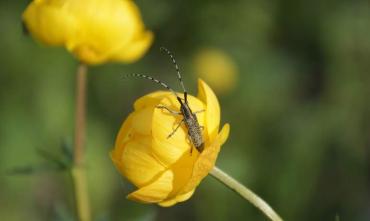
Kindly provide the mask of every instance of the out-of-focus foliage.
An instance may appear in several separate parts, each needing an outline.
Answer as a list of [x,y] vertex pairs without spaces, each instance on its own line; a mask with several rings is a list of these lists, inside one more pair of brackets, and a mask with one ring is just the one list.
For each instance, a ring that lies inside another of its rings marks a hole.
[[[129,65],[110,64],[89,69],[88,131],[88,175],[93,215],[101,220],[265,220],[258,210],[212,179],[207,177],[190,200],[170,208],[138,204],[124,198],[133,188],[116,173],[107,153],[113,148],[114,139],[122,121],[131,110],[133,101],[146,93],[158,89],[157,85],[141,80],[121,80],[125,73],[149,73],[180,89],[170,60],[159,52],[159,46],[166,46],[174,52],[184,76],[185,84],[192,93],[196,94],[196,81],[192,59],[198,50],[205,47],[217,47],[232,57],[239,70],[239,79],[232,92],[219,97],[222,110],[222,120],[231,124],[231,133],[219,156],[217,164],[259,194],[287,220],[334,220],[337,215],[342,220],[369,220],[370,188],[369,170],[370,166],[370,61],[370,6],[368,1],[291,1],[285,0],[271,1],[243,0],[231,1],[154,1],[140,0],[136,2],[140,8],[145,24],[157,35],[154,45],[147,55],[137,63]],[[2,1],[0,5],[1,48],[0,98],[0,216],[2,220],[59,220],[74,213],[70,180],[67,173],[47,171],[28,175],[7,175],[9,170],[24,165],[40,165],[44,163],[34,151],[39,148],[57,153],[62,139],[71,139],[73,131],[74,91],[76,62],[61,49],[43,47],[22,34],[20,18],[28,1]]]

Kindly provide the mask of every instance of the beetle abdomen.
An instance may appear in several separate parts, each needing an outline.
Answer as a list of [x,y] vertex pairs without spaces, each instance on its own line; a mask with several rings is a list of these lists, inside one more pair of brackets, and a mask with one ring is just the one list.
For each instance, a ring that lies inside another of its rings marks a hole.
[[198,122],[193,118],[189,118],[191,119],[185,119],[185,122],[188,129],[188,133],[191,141],[194,146],[196,147],[199,152],[202,152],[203,148],[204,140],[203,142],[202,132]]

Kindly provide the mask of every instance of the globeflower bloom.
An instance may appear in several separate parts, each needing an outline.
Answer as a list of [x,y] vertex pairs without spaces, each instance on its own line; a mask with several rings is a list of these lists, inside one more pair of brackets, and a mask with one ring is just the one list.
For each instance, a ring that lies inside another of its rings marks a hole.
[[231,56],[230,56],[222,50],[214,48],[206,48],[199,51],[194,58],[194,73],[199,77],[207,81],[214,90],[220,94],[226,94],[232,91],[235,87],[237,83],[238,77],[238,69],[237,65]]
[[34,0],[29,5],[23,14],[23,21],[26,27],[33,37],[45,44],[53,46],[63,46],[85,64],[100,64],[108,61],[125,62],[132,62],[140,58],[147,50],[151,44],[153,39],[153,34],[145,29],[144,25],[141,19],[140,13],[133,1],[129,0],[56,0]]
[[183,124],[172,137],[167,138],[181,120],[182,115],[174,115],[163,109],[157,108],[158,105],[165,106],[173,110],[180,110],[179,103],[171,92],[161,91],[151,93],[140,98],[135,102],[133,111],[124,122],[117,136],[114,149],[111,153],[111,157],[118,171],[139,189],[127,195],[129,199],[145,203],[157,203],[162,206],[170,206],[190,198],[201,181],[209,172],[213,168],[221,146],[227,139],[230,125],[226,124],[219,133],[220,115],[220,109],[218,101],[214,93],[205,82],[199,79],[198,88],[198,97],[188,96],[189,105],[193,112],[201,110],[205,110],[197,114],[199,124],[203,126],[204,150],[200,153],[193,146],[188,138],[187,129]]

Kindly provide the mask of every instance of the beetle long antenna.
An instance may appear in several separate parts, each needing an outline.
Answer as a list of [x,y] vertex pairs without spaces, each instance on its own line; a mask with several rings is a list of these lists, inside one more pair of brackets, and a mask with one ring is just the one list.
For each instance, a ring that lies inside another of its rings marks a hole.
[[181,85],[184,92],[184,98],[186,102],[187,100],[187,92],[184,85],[180,71],[175,59],[173,55],[168,49],[164,47],[160,47],[160,49],[162,52],[166,52],[170,57],[172,61],[172,62],[175,67],[178,77],[179,80]]
[[128,74],[124,76],[124,78],[133,77],[135,77],[147,79],[152,81],[158,84],[159,84],[171,92],[175,96],[179,99],[180,99],[180,98],[176,92],[166,84],[163,82],[153,77],[146,75],[142,74],[132,73],[133,74]]

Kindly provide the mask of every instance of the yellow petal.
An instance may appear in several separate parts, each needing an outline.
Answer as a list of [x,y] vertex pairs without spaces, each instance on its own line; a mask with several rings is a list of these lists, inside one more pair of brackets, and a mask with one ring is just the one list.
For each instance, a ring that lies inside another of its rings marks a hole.
[[151,137],[136,137],[130,141],[126,144],[119,161],[115,162],[120,171],[137,187],[141,187],[151,182],[155,179],[157,175],[164,171],[165,169],[153,156],[151,152]]
[[164,164],[169,166],[178,160],[184,152],[190,152],[190,144],[187,140],[186,127],[183,125],[176,131],[174,135],[169,138],[168,139],[168,135],[173,131],[176,126],[181,120],[181,116],[177,116],[175,117],[170,114],[164,114],[163,111],[165,110],[155,109],[154,111],[152,124],[153,140],[153,154]]
[[222,141],[226,140],[229,132],[229,126],[227,123],[222,129],[220,133],[211,145],[204,149],[204,150],[199,156],[193,167],[193,173],[189,181],[180,193],[186,193],[192,190],[197,186],[198,186],[201,181],[204,177],[208,175],[209,171],[214,167],[221,145],[220,145]]
[[227,122],[223,127],[222,131],[219,134],[219,141],[221,146],[225,143],[229,135],[230,131],[230,126]]
[[199,152],[194,149],[195,150],[191,153],[189,152],[185,152],[177,162],[171,165],[170,169],[171,169],[174,175],[173,182],[173,187],[172,191],[168,196],[166,200],[168,203],[166,204],[173,204],[180,201],[185,199],[184,192],[183,194],[182,190],[184,187],[189,181],[193,173],[193,168],[194,164],[198,158],[199,154]]
[[[133,1],[111,0],[81,0],[77,2],[72,0],[69,5],[69,8],[80,22],[79,34],[73,38],[69,38],[66,43],[68,50],[75,54],[83,62],[91,64],[99,64],[108,61],[117,61],[132,62],[145,52],[151,42],[151,36],[146,34],[143,25],[141,21],[140,14],[136,6]],[[136,42],[139,38],[147,39],[143,47],[137,47],[137,51],[130,49],[132,44]],[[133,57],[129,57],[130,54],[120,57],[115,56],[116,51],[128,49],[127,53],[134,52]]]
[[217,136],[220,120],[220,109],[218,101],[216,96],[212,90],[205,82],[200,79],[199,78],[198,85],[198,98],[205,103],[206,107],[205,118],[205,127],[209,136],[209,139],[212,140]]
[[[117,150],[122,147],[123,148],[124,146],[122,145],[126,142],[133,136],[132,131],[132,123],[133,113],[129,115],[122,125],[117,136],[115,143],[115,150]],[[118,150],[121,152],[124,150],[122,149],[123,150]],[[117,148],[118,147],[120,148]]]
[[153,111],[154,111],[153,107],[145,107],[145,108],[135,111],[132,115],[132,125],[134,132],[143,135],[151,135],[151,133],[152,127],[151,129],[152,123]]
[[193,189],[193,190],[186,193],[175,196],[175,198],[172,198],[158,203],[158,205],[162,206],[163,207],[168,207],[172,206],[177,203],[180,202],[182,202],[188,200],[194,193],[195,189]]
[[81,0],[77,1],[71,0],[65,0],[65,2],[69,2],[69,9],[81,22],[81,31],[79,36],[74,40],[79,43],[85,43],[98,49],[102,49],[103,52],[108,52],[122,45],[124,45],[131,41],[135,34],[143,31],[143,25],[140,19],[140,14],[136,6],[133,1],[121,0]]
[[[79,45],[72,47],[68,47],[68,49],[72,49],[69,51],[74,54],[82,63],[84,63],[92,65],[100,64],[104,62],[108,59],[108,55],[102,51],[100,51],[96,48],[86,44],[81,44],[83,45]],[[72,44],[67,44],[70,45]]]
[[162,174],[153,182],[143,187],[128,195],[127,198],[130,199],[144,203],[155,203],[160,202],[167,198],[168,194],[172,191],[172,184],[173,174],[169,169]]
[[33,1],[26,9],[23,14],[23,20],[27,27],[29,32],[37,39],[43,43],[56,46],[63,45],[67,39],[75,34],[78,28],[79,23],[72,14],[65,10],[61,10],[59,6],[62,6],[55,1]]
[[147,51],[153,40],[153,36],[152,32],[148,31],[134,39],[128,44],[124,46],[121,47],[119,51],[114,52],[112,55],[112,60],[120,61],[133,62],[142,57],[145,52]]
[[81,0],[77,2],[72,0],[70,4],[70,9],[81,22],[79,34],[72,38],[68,39],[67,45],[69,50],[77,55],[78,58],[83,61],[92,64],[96,64],[104,62],[108,60],[112,60],[127,61],[123,60],[115,59],[113,54],[120,49],[129,46],[133,41],[133,39],[144,34],[144,27],[140,19],[140,14],[136,6],[132,1],[112,0],[107,0],[103,1],[97,0]]
[[[184,117],[181,115],[175,115],[164,109],[155,108],[153,115],[152,123],[153,145],[153,153],[163,164],[167,165],[171,165],[177,161],[184,153],[190,153],[190,149],[193,145],[189,139],[187,129],[184,123],[183,123],[172,136],[168,138],[168,137],[175,129],[179,124]],[[180,107],[179,103],[174,96],[167,96],[160,101],[160,105],[164,106],[174,111],[180,111]],[[190,96],[188,98],[189,106],[194,110],[200,110],[204,109],[203,103],[194,97]],[[204,113],[200,113],[197,115],[199,124],[203,126],[204,118]]]
[[135,111],[139,110],[143,108],[150,107],[155,108],[153,107],[157,106],[162,99],[167,96],[171,96],[169,92],[167,91],[155,91],[157,92],[153,92],[141,97],[135,101],[134,106]]

